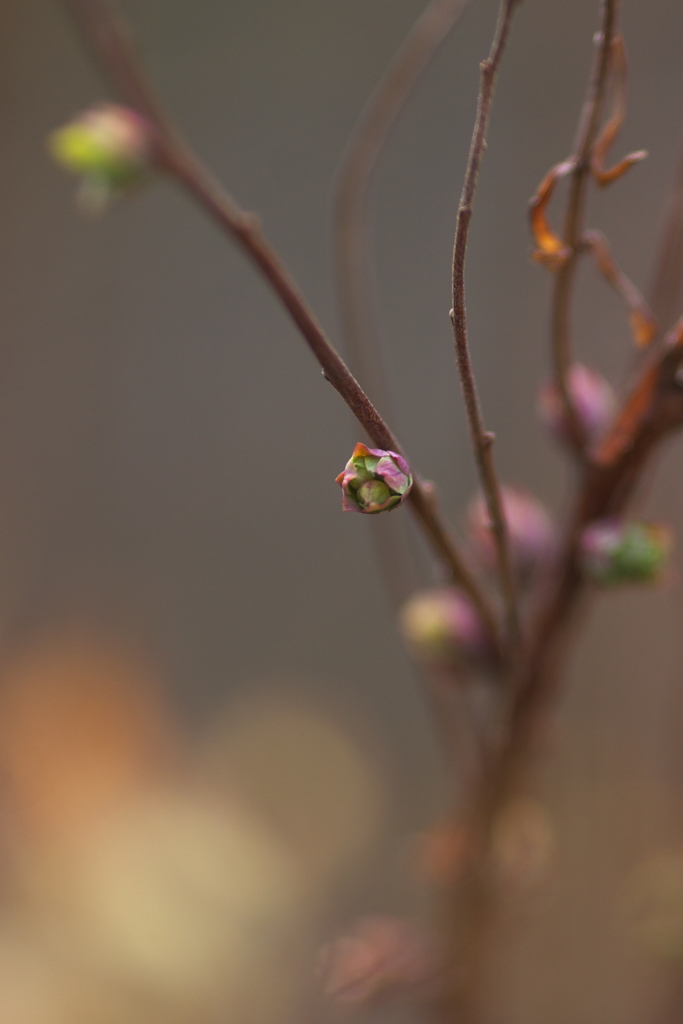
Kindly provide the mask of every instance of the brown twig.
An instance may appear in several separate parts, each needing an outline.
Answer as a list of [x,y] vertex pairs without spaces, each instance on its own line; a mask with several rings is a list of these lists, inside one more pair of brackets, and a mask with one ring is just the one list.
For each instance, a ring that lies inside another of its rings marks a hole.
[[[158,163],[177,180],[238,246],[259,271],[278,297],[319,363],[325,376],[378,447],[402,452],[397,439],[329,341],[282,261],[267,240],[256,217],[241,208],[201,163],[176,129],[147,79],[126,26],[106,0],[64,0],[102,66],[128,102],[147,118],[153,132]],[[417,476],[409,500],[433,550],[448,571],[450,577],[466,591],[484,619],[494,643],[499,644],[496,616],[486,595],[464,559],[437,509],[433,494],[427,491]]]
[[591,154],[599,129],[601,115],[607,88],[612,47],[618,19],[618,0],[602,0],[602,14],[599,45],[588,95],[581,116],[571,159],[569,194],[562,239],[568,253],[556,272],[553,291],[551,319],[552,352],[555,381],[563,403],[571,440],[578,455],[583,453],[586,440],[571,397],[568,381],[573,358],[571,340],[570,311],[582,232],[587,188],[591,171]]
[[668,199],[662,234],[654,267],[652,283],[649,292],[651,306],[659,324],[665,327],[672,322],[677,314],[683,280],[683,151],[680,157],[673,189]]
[[497,551],[502,593],[505,601],[508,637],[513,662],[519,658],[521,645],[521,635],[515,578],[511,560],[500,486],[495,469],[492,448],[494,437],[484,427],[468,343],[465,297],[464,270],[469,227],[480,166],[486,146],[486,136],[496,79],[510,31],[513,14],[521,0],[502,0],[495,36],[489,56],[481,65],[481,76],[476,118],[457,218],[452,267],[452,308],[451,315],[456,355],[472,443],[487,506]]

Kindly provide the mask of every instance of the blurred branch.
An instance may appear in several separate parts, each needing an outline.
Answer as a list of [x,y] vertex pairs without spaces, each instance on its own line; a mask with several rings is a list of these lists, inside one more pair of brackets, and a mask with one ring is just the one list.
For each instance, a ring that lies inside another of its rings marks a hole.
[[[279,256],[266,239],[257,217],[241,208],[203,165],[175,127],[148,81],[127,28],[107,0],[63,0],[101,64],[127,101],[147,118],[153,133],[158,163],[175,178],[238,246],[262,275],[279,299],[320,365],[325,376],[378,447],[401,452],[397,439],[331,344]],[[468,594],[487,624],[494,643],[499,642],[496,618],[487,596],[474,576],[439,513],[433,492],[427,491],[416,474],[409,500],[432,548],[451,576]]]
[[375,167],[393,126],[426,69],[469,0],[432,0],[413,27],[366,106],[345,152],[339,177],[335,208],[335,247],[341,315],[344,335],[351,364],[363,378],[371,382],[373,392],[386,400],[378,343],[377,319],[374,299],[373,274],[368,226],[368,195]]
[[496,79],[510,31],[512,18],[520,0],[502,0],[494,39],[489,56],[481,65],[481,76],[476,118],[457,218],[452,265],[452,321],[455,350],[475,457],[485,497],[497,550],[501,587],[506,607],[508,641],[514,661],[520,656],[521,634],[515,579],[510,555],[506,524],[492,450],[494,435],[485,431],[468,344],[465,298],[464,270],[469,226],[480,166],[486,146],[486,137]]
[[568,376],[573,360],[570,324],[570,309],[580,248],[587,189],[591,171],[591,153],[598,134],[601,115],[607,88],[612,46],[618,20],[618,0],[602,0],[602,16],[596,57],[588,96],[583,108],[571,157],[570,184],[563,234],[566,257],[556,271],[551,314],[552,352],[556,384],[563,403],[572,442],[578,454],[584,452],[585,436],[569,391]]
[[581,245],[592,253],[599,271],[618,293],[627,307],[635,343],[638,348],[647,348],[653,341],[657,332],[657,324],[648,304],[637,288],[621,270],[614,260],[608,243],[603,233],[596,230],[589,230],[584,233],[581,240]]
[[650,290],[650,302],[655,316],[661,325],[671,324],[676,315],[683,282],[683,151],[679,158],[679,163],[672,191],[667,203],[667,208]]

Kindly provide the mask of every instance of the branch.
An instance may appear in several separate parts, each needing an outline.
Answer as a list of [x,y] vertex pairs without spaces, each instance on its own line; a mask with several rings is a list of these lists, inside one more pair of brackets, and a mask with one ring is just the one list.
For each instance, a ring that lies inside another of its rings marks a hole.
[[578,454],[582,455],[585,447],[585,436],[569,391],[568,380],[573,359],[570,326],[570,307],[573,291],[583,225],[587,188],[591,172],[591,159],[593,147],[598,135],[601,114],[606,94],[613,41],[616,33],[619,0],[602,0],[602,21],[597,52],[589,93],[582,112],[573,149],[571,163],[569,195],[563,234],[566,257],[556,271],[551,317],[552,351],[556,384],[563,403],[573,445]]
[[652,309],[659,323],[664,326],[672,322],[676,315],[683,281],[683,152],[679,158],[679,164],[673,189],[667,203],[666,215],[653,275],[653,279],[649,294]]
[[510,555],[506,524],[492,450],[493,435],[485,430],[468,345],[465,299],[464,268],[469,226],[480,166],[486,144],[486,136],[496,79],[508,37],[514,12],[521,0],[502,0],[495,37],[488,59],[481,63],[481,79],[476,119],[457,218],[452,267],[452,308],[451,315],[455,349],[472,443],[487,506],[497,550],[501,587],[506,607],[508,639],[514,660],[520,655],[521,637],[515,579]]
[[[175,178],[240,248],[248,259],[261,273],[281,302],[317,360],[325,376],[378,447],[401,453],[401,447],[390,429],[329,341],[282,261],[267,240],[256,217],[241,208],[202,164],[176,129],[147,79],[126,26],[116,15],[108,0],[63,0],[107,74],[128,102],[147,118],[152,130],[159,164]],[[450,577],[466,591],[488,627],[494,643],[498,647],[498,634],[495,613],[440,516],[433,496],[414,473],[415,481],[408,500],[433,550],[448,571]]]

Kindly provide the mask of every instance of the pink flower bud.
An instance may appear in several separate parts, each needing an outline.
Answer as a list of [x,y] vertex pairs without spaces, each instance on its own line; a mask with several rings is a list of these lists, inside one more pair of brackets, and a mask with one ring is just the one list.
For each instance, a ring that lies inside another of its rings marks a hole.
[[[590,445],[595,443],[605,432],[615,414],[616,406],[616,398],[610,383],[597,372],[581,364],[577,363],[572,366],[568,378],[568,390],[580,424]],[[569,433],[561,396],[555,382],[548,382],[539,389],[537,401],[538,415],[544,425],[558,440],[567,441]]]
[[[503,487],[501,494],[513,566],[521,582],[527,583],[539,567],[551,557],[555,548],[555,530],[550,518],[544,507],[530,494],[515,488]],[[470,540],[482,565],[492,572],[497,568],[497,552],[486,503],[481,494],[469,505],[468,522]]]
[[343,510],[360,512],[366,514],[374,514],[391,510],[403,502],[410,491],[413,482],[409,467],[405,459],[397,453],[378,449],[370,449],[359,442],[354,449],[353,453],[343,472],[338,475],[336,479],[343,491]]
[[324,979],[326,994],[340,1003],[355,1006],[365,1005],[407,994],[419,994],[429,986],[436,974],[436,960],[426,935],[408,921],[392,916],[363,917],[356,925],[352,932],[338,939],[323,949],[321,956],[321,969]]
[[488,637],[479,615],[465,594],[454,588],[435,588],[415,593],[403,606],[399,617],[401,633],[409,649],[417,659],[434,667],[451,668],[466,667],[486,660],[490,653]]

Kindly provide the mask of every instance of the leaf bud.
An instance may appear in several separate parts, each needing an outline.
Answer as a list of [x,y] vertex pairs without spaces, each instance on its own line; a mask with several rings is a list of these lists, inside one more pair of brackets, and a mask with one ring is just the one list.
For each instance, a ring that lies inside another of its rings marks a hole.
[[604,520],[594,522],[584,530],[580,540],[579,559],[583,573],[590,579],[604,586],[609,586],[627,583],[653,583],[661,579],[672,547],[672,536],[669,528],[661,524],[637,522],[623,523],[616,520]]
[[[556,541],[554,526],[544,506],[530,494],[517,488],[503,487],[501,491],[502,506],[507,526],[509,546],[514,569],[521,583],[528,583],[540,566],[552,556]],[[487,505],[483,495],[478,495],[470,505],[468,513],[468,524],[470,540],[482,565],[490,571],[494,571],[498,563],[496,546]]]
[[391,510],[404,502],[411,488],[413,481],[408,464],[404,458],[395,452],[368,448],[360,442],[355,447],[351,458],[342,472],[336,477],[336,481],[343,489],[343,510],[360,512],[366,514],[374,514]]
[[48,141],[49,150],[56,161],[67,170],[83,178],[78,200],[90,212],[101,212],[112,199],[146,180],[153,166],[153,150],[151,129],[146,120],[132,109],[114,104],[105,104],[86,111],[62,127],[52,132]]
[[[605,432],[615,414],[616,406],[616,398],[610,383],[598,372],[582,364],[576,363],[571,368],[568,375],[568,391],[579,423],[589,444],[595,443]],[[570,436],[563,401],[556,382],[546,382],[539,390],[537,400],[537,409],[540,420],[558,440],[566,442]]]
[[488,636],[480,617],[470,601],[462,591],[454,588],[433,588],[415,593],[403,606],[399,614],[400,630],[408,648],[417,660],[437,668],[459,668],[485,661],[490,653]]

